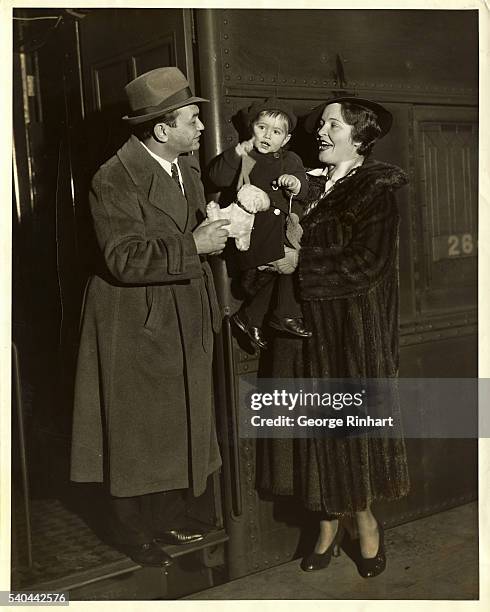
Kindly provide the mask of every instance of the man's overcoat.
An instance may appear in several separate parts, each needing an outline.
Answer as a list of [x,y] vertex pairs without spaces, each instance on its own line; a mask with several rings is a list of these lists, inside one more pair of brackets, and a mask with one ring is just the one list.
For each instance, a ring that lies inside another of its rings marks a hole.
[[173,489],[192,487],[195,496],[204,492],[207,476],[218,468],[221,462],[216,437],[213,414],[211,369],[213,349],[213,330],[218,331],[221,319],[209,265],[197,253],[191,231],[204,219],[205,201],[198,165],[192,156],[179,158],[186,198],[173,180],[134,136],[94,176],[90,198],[90,207],[102,256],[100,269],[88,282],[84,303],[75,393],[71,474],[72,480],[82,482],[108,482],[113,496],[132,496]]

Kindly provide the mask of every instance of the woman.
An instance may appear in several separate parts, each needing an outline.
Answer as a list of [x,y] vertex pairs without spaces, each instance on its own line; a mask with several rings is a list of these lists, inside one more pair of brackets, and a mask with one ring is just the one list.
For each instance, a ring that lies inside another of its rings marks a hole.
[[[307,207],[302,223],[304,231],[298,266],[300,293],[306,327],[314,333],[305,341],[276,338],[273,371],[275,377],[341,378],[396,378],[398,367],[398,212],[392,192],[408,182],[405,173],[397,167],[367,159],[375,143],[391,129],[392,115],[379,104],[359,98],[342,97],[329,100],[316,108],[306,119],[305,126],[310,133],[316,128],[320,160],[325,167],[311,172]],[[309,571],[326,567],[342,537],[342,519],[349,517],[355,522],[359,539],[355,541],[358,570],[363,577],[372,577],[382,573],[386,563],[382,528],[371,511],[371,503],[378,499],[397,499],[407,494],[409,485],[404,444],[401,438],[364,436],[319,439],[273,440],[264,465],[264,486],[274,494],[297,494],[313,519],[319,520],[319,534],[314,551],[302,560],[302,569]]]

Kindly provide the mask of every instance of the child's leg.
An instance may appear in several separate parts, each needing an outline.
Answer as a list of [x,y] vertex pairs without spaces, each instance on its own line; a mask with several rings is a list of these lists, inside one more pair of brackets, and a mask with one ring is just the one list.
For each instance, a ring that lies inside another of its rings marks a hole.
[[239,310],[245,313],[251,326],[257,327],[261,328],[263,325],[265,316],[269,310],[276,277],[276,275],[271,274],[270,279],[253,297],[248,299]]
[[304,327],[302,310],[300,304],[296,299],[295,292],[294,279],[294,275],[284,275],[280,275],[276,281],[277,295],[277,299],[276,306],[273,313],[268,322],[270,326],[284,333],[303,338],[311,337],[311,332]]
[[273,290],[275,283],[275,275],[270,273],[270,277],[265,284],[260,287],[253,297],[248,298],[240,308],[238,312],[233,315],[231,319],[238,328],[249,337],[253,345],[261,349],[267,349],[267,341],[263,333],[262,328],[265,316],[269,310]]
[[277,302],[273,314],[280,319],[287,318],[302,318],[303,316],[300,304],[296,299],[295,292],[294,282],[292,274],[279,274],[276,282],[277,290]]

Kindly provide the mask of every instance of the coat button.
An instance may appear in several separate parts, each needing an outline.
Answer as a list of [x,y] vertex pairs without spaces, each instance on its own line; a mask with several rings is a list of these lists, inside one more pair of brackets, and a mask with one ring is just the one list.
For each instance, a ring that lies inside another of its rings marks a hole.
[[280,212],[280,209],[276,208],[275,207],[273,212],[276,216],[280,214],[281,210]]

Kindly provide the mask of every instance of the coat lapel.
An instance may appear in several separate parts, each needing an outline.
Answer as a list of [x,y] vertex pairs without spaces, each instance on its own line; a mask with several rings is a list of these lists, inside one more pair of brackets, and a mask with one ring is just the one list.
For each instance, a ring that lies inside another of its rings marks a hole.
[[[179,158],[179,166],[181,170],[184,186],[188,204],[188,209],[189,213],[187,218],[186,229],[194,229],[195,223],[200,223],[206,217],[205,204],[205,200],[202,186],[197,168],[197,161],[189,156]],[[195,164],[196,168],[191,167]]]
[[129,174],[132,180],[138,189],[151,205],[156,207],[172,219],[181,232],[185,231],[188,215],[188,202],[174,181],[162,167],[146,151],[137,138],[133,135],[116,154]]
[[[182,192],[174,181],[160,166],[155,173],[153,179],[148,196],[150,203],[157,208],[161,210],[173,219],[181,231],[184,232],[186,227],[188,212],[188,203]],[[153,160],[158,166],[156,161]]]

